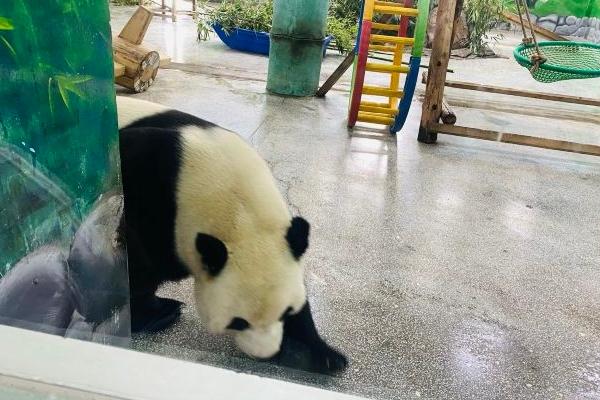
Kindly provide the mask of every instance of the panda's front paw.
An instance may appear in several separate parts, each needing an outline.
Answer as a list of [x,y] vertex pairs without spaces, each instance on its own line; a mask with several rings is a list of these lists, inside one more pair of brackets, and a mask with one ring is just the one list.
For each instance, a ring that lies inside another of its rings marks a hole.
[[342,372],[348,367],[348,361],[347,357],[338,351],[328,346],[323,346],[322,348],[313,350],[312,357],[312,368],[314,372],[331,375],[337,374]]

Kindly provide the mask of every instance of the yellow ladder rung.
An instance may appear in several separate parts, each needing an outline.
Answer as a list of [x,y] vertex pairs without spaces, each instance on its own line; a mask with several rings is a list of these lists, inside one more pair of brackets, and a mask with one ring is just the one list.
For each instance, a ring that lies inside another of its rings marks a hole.
[[374,5],[374,11],[378,11],[385,14],[389,14],[407,16],[411,16],[413,17],[418,15],[418,9],[402,7],[395,3],[388,3],[391,5]]
[[369,95],[381,96],[393,98],[401,98],[403,94],[403,90],[395,90],[388,88],[381,87],[375,86],[364,85],[362,93]]
[[379,45],[369,44],[369,48],[368,49],[372,51],[378,51],[394,53],[396,51],[396,47],[395,46],[391,46]]
[[388,107],[377,107],[365,105],[360,105],[359,107],[359,111],[367,112],[371,113],[380,114],[386,114],[394,116],[398,113],[397,109]]
[[394,1],[376,0],[372,3],[375,5],[386,6],[401,6],[403,5]]
[[377,63],[366,63],[366,70],[368,71],[386,73],[406,73],[410,70],[408,66],[400,65],[392,65]]
[[366,112],[360,112],[359,110],[357,120],[363,122],[373,123],[385,125],[390,125],[394,122],[394,118],[375,114]]
[[400,26],[398,25],[393,24],[377,23],[373,22],[372,25],[372,29],[384,30],[395,31],[397,32],[398,31]]
[[375,35],[370,35],[370,41],[372,42],[395,43],[395,44],[410,45],[414,44],[414,38],[402,37],[382,35],[377,35],[373,34]]
[[389,107],[388,103],[384,103],[367,101],[361,101],[360,104],[362,106],[381,107]]

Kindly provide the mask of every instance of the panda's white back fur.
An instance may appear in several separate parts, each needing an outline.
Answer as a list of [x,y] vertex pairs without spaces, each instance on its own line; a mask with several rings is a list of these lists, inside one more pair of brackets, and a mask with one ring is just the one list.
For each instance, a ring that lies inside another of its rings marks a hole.
[[[241,350],[258,357],[269,357],[278,350],[282,335],[282,324],[278,318],[290,306],[296,311],[300,310],[306,299],[303,280],[303,269],[290,252],[285,237],[291,217],[266,163],[245,141],[235,134],[219,127],[200,128],[196,126],[184,126],[178,128],[182,145],[182,153],[176,192],[175,246],[178,256],[194,276],[196,306],[204,323],[214,332],[223,332],[233,317],[245,318],[253,328],[235,335]],[[195,237],[200,232],[214,236],[226,243],[230,255],[227,266],[217,277],[211,277],[203,270],[201,257],[195,247]],[[143,117],[168,111],[169,108],[153,103],[117,96],[120,129]]]

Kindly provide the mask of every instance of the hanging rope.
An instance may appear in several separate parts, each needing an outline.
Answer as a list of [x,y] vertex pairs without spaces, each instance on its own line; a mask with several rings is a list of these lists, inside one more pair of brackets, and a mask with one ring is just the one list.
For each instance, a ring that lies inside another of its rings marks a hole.
[[[523,44],[529,45],[533,42],[535,49],[535,54],[531,55],[531,62],[532,66],[530,70],[532,74],[536,72],[539,68],[541,64],[545,63],[548,60],[544,56],[540,49],[535,33],[528,6],[524,0],[516,0],[516,4],[518,9],[521,27],[523,32]],[[521,6],[523,6],[528,23],[531,36],[532,37],[528,37],[526,32],[525,23],[522,15]]]

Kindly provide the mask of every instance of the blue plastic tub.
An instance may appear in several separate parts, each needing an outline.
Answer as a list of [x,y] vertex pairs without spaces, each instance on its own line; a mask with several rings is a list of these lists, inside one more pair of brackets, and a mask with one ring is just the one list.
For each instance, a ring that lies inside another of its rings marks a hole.
[[[228,32],[225,32],[219,24],[214,24],[213,28],[218,37],[229,47],[236,50],[258,54],[269,55],[270,41],[269,33],[243,29],[235,29]],[[323,42],[323,56],[325,56],[326,49],[332,39],[332,36],[327,36]]]

